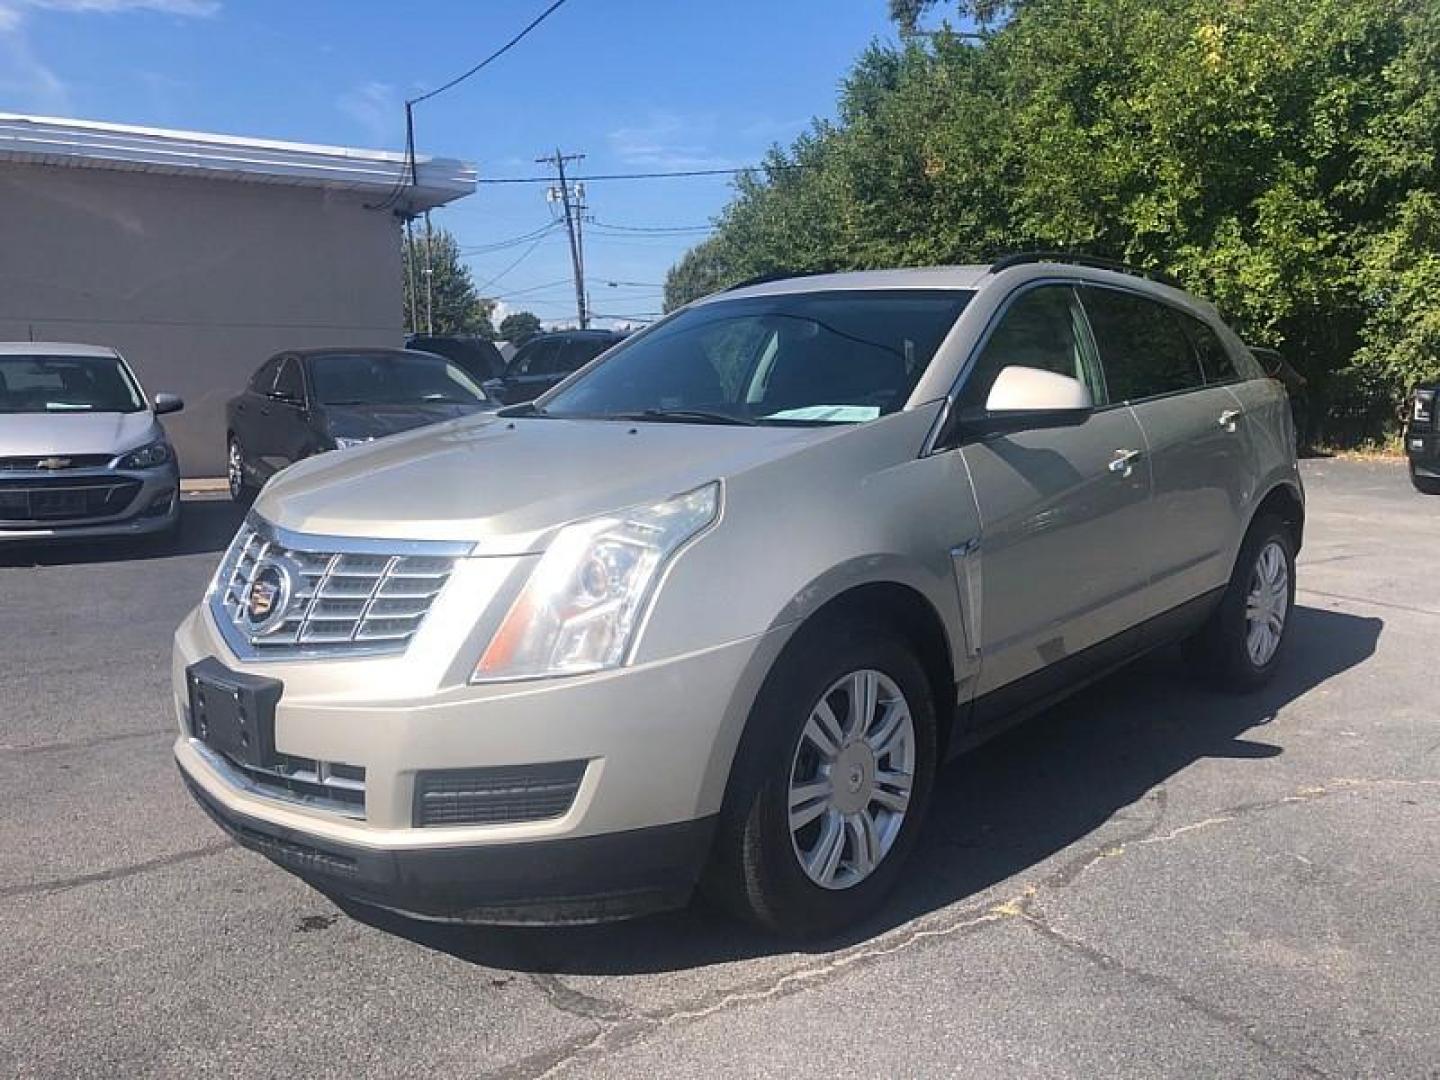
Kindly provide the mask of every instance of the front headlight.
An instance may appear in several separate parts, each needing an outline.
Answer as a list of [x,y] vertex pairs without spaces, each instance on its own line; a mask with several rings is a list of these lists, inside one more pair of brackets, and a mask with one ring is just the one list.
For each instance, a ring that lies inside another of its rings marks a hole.
[[569,525],[561,530],[541,558],[480,659],[470,681],[481,682],[579,674],[620,666],[661,570],[678,549],[719,517],[721,484],[714,482],[663,502]]
[[362,445],[373,440],[369,438],[363,438],[340,436],[335,436],[333,440],[336,448],[341,450]]
[[121,456],[116,461],[114,467],[121,469],[147,469],[157,467],[173,460],[173,452],[169,444],[163,438],[132,450]]

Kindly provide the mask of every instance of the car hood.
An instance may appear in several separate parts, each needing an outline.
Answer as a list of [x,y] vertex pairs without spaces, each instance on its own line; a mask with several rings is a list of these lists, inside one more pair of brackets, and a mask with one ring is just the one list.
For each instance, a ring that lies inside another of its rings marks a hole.
[[666,498],[839,434],[840,428],[717,426],[495,416],[491,414],[425,428],[357,448],[307,459],[281,472],[266,486],[255,507],[257,513],[278,526],[312,534],[475,541],[477,554],[518,554],[542,549],[553,529],[570,521]]
[[408,404],[342,405],[329,405],[322,407],[330,435],[354,438],[379,438],[431,424],[473,414],[488,408],[485,402],[461,403],[441,402]]
[[22,456],[100,454],[119,454],[133,449],[159,436],[153,413],[143,410],[131,413],[55,412],[47,413],[0,413],[0,456]]

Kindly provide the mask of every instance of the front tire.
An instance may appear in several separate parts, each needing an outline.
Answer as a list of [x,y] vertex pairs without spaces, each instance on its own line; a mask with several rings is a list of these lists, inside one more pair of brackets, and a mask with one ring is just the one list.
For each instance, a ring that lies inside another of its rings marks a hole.
[[227,443],[227,480],[230,496],[233,501],[240,502],[248,501],[254,495],[254,490],[245,477],[246,462],[243,447],[237,437],[231,434]]
[[1279,517],[1268,515],[1255,521],[1245,539],[1220,604],[1191,643],[1193,655],[1223,689],[1245,692],[1259,687],[1271,678],[1281,658],[1293,612],[1295,589],[1294,537]]
[[706,892],[737,916],[789,937],[828,936],[874,912],[894,885],[917,838],[933,789],[937,743],[935,711],[929,679],[906,640],[885,627],[857,621],[831,624],[807,631],[782,655],[753,708],[737,758],[718,831],[716,849],[704,882]]
[[1440,495],[1440,479],[1421,476],[1417,473],[1413,464],[1410,467],[1410,476],[1413,486],[1418,492],[1429,495]]

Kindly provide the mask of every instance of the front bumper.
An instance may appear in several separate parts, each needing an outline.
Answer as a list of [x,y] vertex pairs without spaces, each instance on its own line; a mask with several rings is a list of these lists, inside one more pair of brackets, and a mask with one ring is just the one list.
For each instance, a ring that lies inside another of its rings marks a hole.
[[324,892],[423,919],[508,924],[554,924],[594,922],[635,916],[682,906],[687,902],[707,856],[715,819],[710,818],[594,836],[530,843],[425,849],[376,849],[331,840],[234,810],[183,773],[188,788],[212,819],[243,846],[260,853]]
[[1405,444],[1412,471],[1415,475],[1428,478],[1440,478],[1440,432],[1419,432],[1409,431],[1405,437]]
[[[103,517],[39,523],[8,523],[0,520],[0,544],[102,539],[151,535],[168,531],[177,525],[180,512],[179,473],[174,463],[153,469],[129,471],[93,470],[74,470],[55,475],[71,481],[93,478],[97,483],[139,481],[139,488],[119,513]],[[44,474],[23,474],[24,479],[42,479]],[[6,474],[9,479],[22,478],[22,473]]]
[[[615,918],[681,905],[688,899],[703,864],[736,745],[759,681],[787,634],[778,631],[681,657],[590,676],[477,686],[454,686],[387,699],[397,672],[415,669],[422,657],[340,663],[317,660],[242,662],[231,653],[203,607],[188,618],[177,631],[173,675],[180,730],[174,755],[188,786],[212,817],[241,842],[326,891],[420,917],[485,922],[568,922]],[[186,667],[210,656],[229,668],[279,678],[286,686],[275,711],[275,749],[282,754],[365,770],[363,810],[349,814],[260,791],[242,782],[191,737],[187,717]],[[415,792],[421,771],[534,765],[583,760],[585,770],[569,809],[559,816],[498,824],[417,826]]]

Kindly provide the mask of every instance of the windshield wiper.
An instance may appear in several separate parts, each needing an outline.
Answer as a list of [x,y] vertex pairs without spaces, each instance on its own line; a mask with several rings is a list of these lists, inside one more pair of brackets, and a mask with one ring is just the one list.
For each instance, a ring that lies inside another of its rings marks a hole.
[[633,412],[610,414],[614,419],[668,422],[689,422],[746,426],[758,426],[758,421],[747,417],[722,412],[696,409],[652,409]]

